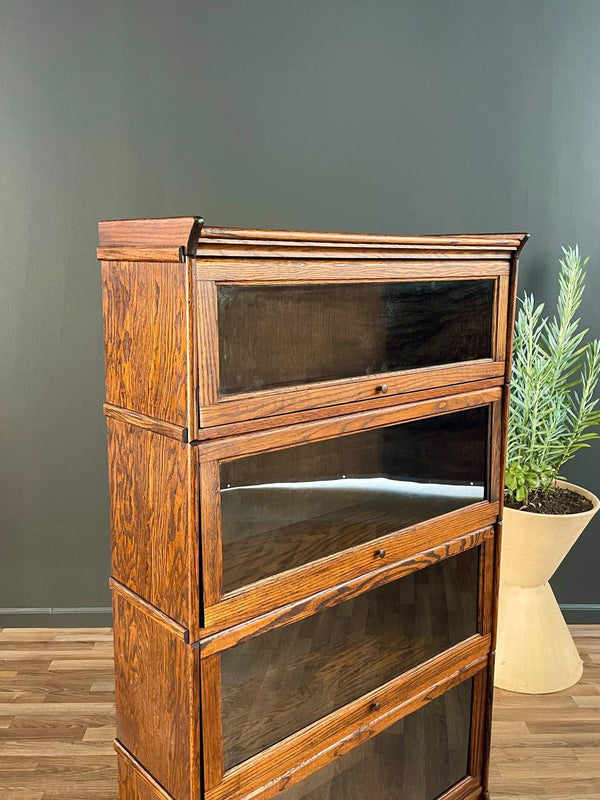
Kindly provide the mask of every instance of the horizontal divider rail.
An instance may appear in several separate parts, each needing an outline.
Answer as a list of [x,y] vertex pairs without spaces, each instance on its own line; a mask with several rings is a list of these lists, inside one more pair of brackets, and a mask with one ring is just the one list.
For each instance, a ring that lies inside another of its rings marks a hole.
[[[203,629],[198,643],[203,657],[220,652],[248,639],[284,625],[290,624],[305,617],[353,598],[365,592],[399,579],[453,556],[492,541],[494,536],[494,530],[491,525],[420,551],[413,552],[408,556],[396,562],[332,587],[307,596],[305,592],[299,599],[237,624],[230,625],[211,634],[209,627]],[[228,620],[224,613],[223,624]]]

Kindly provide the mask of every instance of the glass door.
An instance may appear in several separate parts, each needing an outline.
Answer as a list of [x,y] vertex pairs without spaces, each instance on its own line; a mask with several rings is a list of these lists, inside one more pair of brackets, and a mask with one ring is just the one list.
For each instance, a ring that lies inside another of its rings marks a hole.
[[[307,764],[325,750],[336,763],[289,796],[303,798],[302,791],[324,791],[359,790],[372,774],[363,771],[361,754],[338,762],[337,755],[351,748],[339,745],[362,731],[358,741],[389,728],[393,740],[380,739],[373,752],[388,775],[380,777],[393,782],[404,774],[405,789],[420,800],[436,789],[436,796],[477,769],[481,758],[477,739],[469,751],[469,735],[473,714],[483,714],[482,705],[472,706],[471,691],[454,694],[462,700],[432,707],[425,727],[390,727],[464,680],[475,676],[479,701],[485,693],[482,671],[486,669],[491,643],[491,597],[483,590],[492,578],[494,541],[491,527],[477,536],[469,533],[456,542],[455,548],[429,556],[416,554],[402,575],[381,576],[363,587],[350,582],[300,607],[288,606],[273,614],[238,625],[200,641],[202,701],[204,720],[204,774],[208,800],[236,800],[236,790],[251,792],[299,765],[298,753]],[[427,776],[416,763],[411,770],[399,752],[395,760],[387,747],[394,741],[408,747],[402,736],[408,729],[420,737],[406,752],[424,752],[423,748],[442,747],[440,763]],[[452,719],[440,719],[438,713],[450,710]]]
[[369,412],[343,420],[291,427],[284,433],[272,431],[199,446],[202,497],[202,561],[215,566],[204,575],[204,613],[206,634],[227,627],[350,578],[386,568],[427,547],[432,547],[492,523],[498,510],[498,498],[490,496],[490,463],[499,464],[498,439],[491,434],[498,425],[498,389],[485,392],[389,410]]
[[199,352],[206,363],[200,365],[200,426],[205,427],[329,406],[381,399],[382,394],[393,395],[503,376],[509,262],[448,265],[392,263],[385,266],[395,279],[344,280],[342,263],[337,280],[274,282],[200,282],[199,301]]

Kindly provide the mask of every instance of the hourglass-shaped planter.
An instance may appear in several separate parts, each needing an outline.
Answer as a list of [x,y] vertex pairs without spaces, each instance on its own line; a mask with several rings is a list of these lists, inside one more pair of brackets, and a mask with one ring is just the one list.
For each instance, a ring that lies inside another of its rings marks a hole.
[[536,694],[554,692],[570,687],[580,679],[583,669],[582,662],[548,581],[556,570],[600,506],[600,501],[592,493],[566,482],[558,481],[557,485],[571,489],[588,498],[594,505],[588,512],[561,515],[537,514],[505,508],[504,513],[500,581],[498,631],[494,684],[498,687],[516,692]]

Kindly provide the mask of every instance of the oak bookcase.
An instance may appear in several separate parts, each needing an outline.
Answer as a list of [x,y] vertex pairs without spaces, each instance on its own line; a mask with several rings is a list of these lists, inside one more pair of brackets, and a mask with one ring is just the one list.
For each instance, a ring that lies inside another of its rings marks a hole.
[[101,222],[98,256],[102,264],[111,527],[120,800],[269,800],[434,800],[486,798],[504,458],[517,259],[527,235],[388,236],[207,227],[199,217]]

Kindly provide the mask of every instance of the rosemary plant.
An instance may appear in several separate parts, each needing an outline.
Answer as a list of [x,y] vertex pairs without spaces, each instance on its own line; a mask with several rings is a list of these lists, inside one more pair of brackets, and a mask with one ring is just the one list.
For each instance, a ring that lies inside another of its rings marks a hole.
[[580,330],[580,321],[576,316],[583,296],[588,258],[582,259],[577,246],[573,248],[562,248],[564,256],[560,261],[559,290],[556,313],[551,319],[544,315],[544,304],[536,305],[532,295],[526,293],[520,302],[516,319],[509,421],[506,479],[506,489],[509,500],[525,505],[533,491],[544,494],[551,491],[563,465],[592,440],[599,437],[600,412],[594,394],[600,378],[600,340],[584,342],[588,330]]

